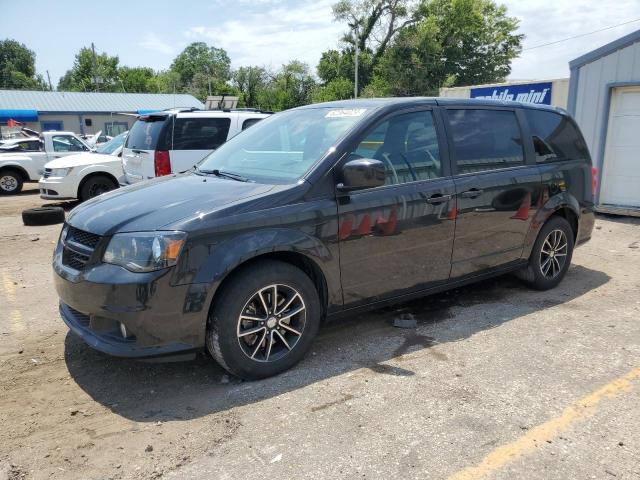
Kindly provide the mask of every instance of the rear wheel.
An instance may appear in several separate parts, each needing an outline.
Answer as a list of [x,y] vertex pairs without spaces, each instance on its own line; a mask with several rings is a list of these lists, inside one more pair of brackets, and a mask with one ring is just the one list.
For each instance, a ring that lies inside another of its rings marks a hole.
[[95,175],[85,181],[80,190],[80,199],[84,201],[112,190],[119,186],[110,178],[105,175]]
[[572,229],[567,220],[559,216],[552,216],[541,229],[530,256],[528,266],[518,273],[519,277],[530,286],[539,290],[548,290],[558,285],[565,275],[570,265],[574,246],[574,237]]
[[264,260],[249,265],[234,275],[216,299],[210,315],[207,333],[207,347],[217,362],[234,375],[247,379],[259,379],[278,374],[290,368],[303,358],[316,334],[320,323],[321,309],[318,294],[312,281],[303,271],[287,263],[270,260]]
[[0,194],[8,195],[13,194],[17,194],[22,190],[23,184],[23,178],[20,172],[16,170],[12,169],[5,169],[0,172]]

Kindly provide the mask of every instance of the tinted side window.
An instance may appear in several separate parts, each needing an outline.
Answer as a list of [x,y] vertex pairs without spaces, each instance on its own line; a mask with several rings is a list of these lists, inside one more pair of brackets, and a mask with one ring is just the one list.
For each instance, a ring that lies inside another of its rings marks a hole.
[[242,130],[244,130],[259,122],[259,121],[263,119],[260,118],[253,118],[244,120],[242,126]]
[[453,141],[458,174],[478,172],[511,167],[524,164],[523,143],[516,115],[513,111],[470,109],[453,109],[448,111],[449,123]]
[[144,120],[140,119],[135,122],[128,134],[125,147],[130,149],[151,150],[155,150],[157,146],[159,139],[166,121],[167,121],[167,117],[152,117]]
[[432,112],[427,111],[397,115],[374,127],[365,137],[354,151],[351,158],[372,158],[380,160],[386,165],[386,184],[397,184],[442,177],[442,166],[439,149],[437,133],[434,122]]
[[589,158],[587,148],[582,136],[572,121],[566,116],[553,112],[529,109],[524,109],[533,139],[537,162],[541,163],[566,160],[583,159]]
[[230,118],[176,118],[174,127],[173,150],[212,150],[218,147],[226,141],[230,125]]

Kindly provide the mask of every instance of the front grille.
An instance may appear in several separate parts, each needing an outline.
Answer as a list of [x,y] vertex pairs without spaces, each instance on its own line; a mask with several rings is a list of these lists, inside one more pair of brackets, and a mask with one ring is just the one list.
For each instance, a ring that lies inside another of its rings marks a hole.
[[65,247],[63,254],[63,264],[76,270],[81,271],[89,260],[88,256],[72,251],[68,248]]
[[67,308],[77,322],[83,326],[88,327],[90,324],[90,319],[89,315],[80,312],[67,305],[66,306]]
[[94,250],[101,236],[95,234],[78,229],[73,227],[69,227],[69,230],[67,235],[67,239],[73,241],[90,248]]
[[62,263],[66,266],[78,271],[82,271],[90,259],[101,237],[98,235],[69,226],[63,248],[62,257]]
[[45,168],[43,176],[45,178],[49,178],[51,175],[52,171],[53,170],[49,168]]

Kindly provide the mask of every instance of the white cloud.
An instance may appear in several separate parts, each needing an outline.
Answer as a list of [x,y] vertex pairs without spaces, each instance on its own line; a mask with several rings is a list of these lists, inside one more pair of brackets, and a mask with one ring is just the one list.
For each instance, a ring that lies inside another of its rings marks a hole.
[[576,0],[568,1],[546,0],[503,0],[507,6],[510,15],[518,17],[521,21],[520,30],[526,37],[523,43],[524,50],[519,58],[513,61],[511,79],[539,79],[568,77],[569,72],[568,62],[624,35],[640,28],[640,22],[634,23],[549,46],[528,50],[528,48],[590,32],[635,19],[640,17],[640,10],[637,0]]
[[147,33],[142,41],[137,44],[145,49],[161,53],[166,55],[170,55],[175,53],[175,48],[171,45],[162,40],[159,36],[154,33],[151,32]]
[[228,20],[216,26],[193,26],[183,33],[189,40],[205,40],[211,45],[224,48],[229,54],[235,66],[248,65],[263,65],[276,67],[295,59],[303,61],[315,68],[322,52],[328,49],[337,47],[345,27],[333,21],[331,6],[336,0],[298,1],[291,7],[282,5],[280,0],[262,0],[256,8],[247,7],[240,18]]

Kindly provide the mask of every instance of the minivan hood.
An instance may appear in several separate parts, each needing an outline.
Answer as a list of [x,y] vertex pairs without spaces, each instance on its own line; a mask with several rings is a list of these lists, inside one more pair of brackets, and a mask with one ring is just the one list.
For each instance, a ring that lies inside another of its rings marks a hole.
[[202,176],[193,174],[162,177],[112,191],[94,198],[80,205],[72,210],[67,220],[69,224],[77,228],[100,235],[109,235],[120,232],[145,231],[159,230],[179,220],[213,212],[229,204],[268,193],[275,186],[224,179],[211,176]]

